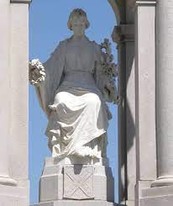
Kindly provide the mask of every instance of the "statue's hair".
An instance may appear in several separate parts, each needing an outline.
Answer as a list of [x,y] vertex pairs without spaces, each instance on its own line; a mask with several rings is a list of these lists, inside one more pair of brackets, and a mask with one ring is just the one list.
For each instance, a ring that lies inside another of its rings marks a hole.
[[70,30],[72,30],[72,24],[73,18],[74,16],[79,17],[85,17],[85,22],[86,30],[90,25],[90,24],[88,20],[87,15],[85,11],[79,8],[75,9],[71,12],[68,20],[67,25]]

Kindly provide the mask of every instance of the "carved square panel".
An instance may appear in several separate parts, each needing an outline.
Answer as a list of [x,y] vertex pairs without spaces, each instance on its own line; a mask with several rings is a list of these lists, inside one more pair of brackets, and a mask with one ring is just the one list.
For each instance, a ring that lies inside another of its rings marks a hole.
[[64,166],[64,198],[69,199],[75,199],[79,200],[86,199],[92,199],[94,198],[93,189],[93,177],[94,169],[92,166],[82,165],[72,165],[68,166]]

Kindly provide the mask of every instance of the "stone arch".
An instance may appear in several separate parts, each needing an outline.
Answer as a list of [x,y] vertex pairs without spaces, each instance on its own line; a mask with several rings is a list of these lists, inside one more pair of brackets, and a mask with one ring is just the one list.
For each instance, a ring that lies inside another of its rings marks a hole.
[[111,6],[114,12],[115,16],[117,20],[117,25],[121,24],[120,23],[120,9],[119,8],[116,0],[107,0]]

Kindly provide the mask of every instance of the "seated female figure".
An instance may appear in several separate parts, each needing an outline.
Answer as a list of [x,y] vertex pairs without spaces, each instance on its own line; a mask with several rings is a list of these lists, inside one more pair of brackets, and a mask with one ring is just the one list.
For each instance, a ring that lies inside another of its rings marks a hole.
[[73,155],[82,156],[87,156],[95,158],[106,157],[106,133],[108,126],[108,120],[111,116],[104,100],[104,90],[109,91],[110,87],[109,82],[106,82],[102,67],[103,56],[99,45],[94,42],[89,40],[85,35],[85,31],[89,26],[89,24],[86,13],[81,9],[74,9],[70,15],[68,23],[69,29],[73,31],[73,36],[61,42],[55,50],[52,55],[44,65],[46,76],[45,81],[36,86],[38,96],[41,106],[46,113],[49,121],[46,133],[49,140],[49,147],[52,152],[52,156],[62,158]]

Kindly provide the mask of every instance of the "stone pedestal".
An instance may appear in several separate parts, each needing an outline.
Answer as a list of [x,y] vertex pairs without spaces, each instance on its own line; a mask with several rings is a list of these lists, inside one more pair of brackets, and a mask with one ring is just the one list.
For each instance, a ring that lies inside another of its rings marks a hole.
[[57,201],[53,201],[45,203],[43,203],[32,205],[33,206],[115,206],[115,204],[113,203],[108,202],[104,201],[88,200],[79,201],[65,200],[61,200]]
[[61,206],[69,205],[73,205],[90,206],[88,205],[109,206],[107,205],[114,206],[114,181],[110,167],[101,165],[103,164],[99,162],[96,163],[85,158],[74,162],[76,163],[71,165],[72,161],[68,158],[63,159],[65,160],[59,162],[56,158],[47,158],[45,162],[43,173],[40,180],[40,192],[39,190],[40,197],[39,204],[33,206],[50,206],[63,205]]
[[0,206],[27,206],[29,205],[28,194],[29,194],[28,187],[26,186],[19,186],[15,187],[4,185],[0,185]]
[[141,194],[140,205],[141,206],[172,206],[173,204],[173,186],[167,186],[169,187],[164,187],[158,188],[160,187],[156,188],[144,189]]

